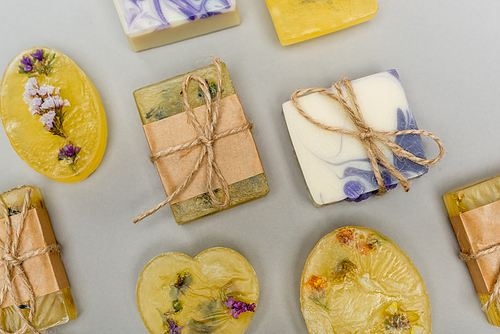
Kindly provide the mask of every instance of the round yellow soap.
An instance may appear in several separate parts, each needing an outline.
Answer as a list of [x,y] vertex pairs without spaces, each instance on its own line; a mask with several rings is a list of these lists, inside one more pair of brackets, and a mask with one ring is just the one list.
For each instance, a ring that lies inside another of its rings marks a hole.
[[344,227],[333,232],[322,238],[310,253],[301,277],[301,305],[303,315],[310,333],[325,334],[329,333],[342,334],[352,333],[381,334],[431,334],[431,312],[429,300],[425,285],[419,273],[408,257],[391,240],[374,230],[363,227]]
[[172,252],[160,255],[151,260],[144,269],[139,278],[137,286],[137,304],[142,319],[150,334],[172,333],[176,334],[207,333],[232,334],[239,334],[244,332],[252,320],[258,301],[259,289],[256,275],[252,267],[244,257],[235,251],[227,248],[212,248],[202,252],[193,258],[181,253]]
[[107,136],[107,128],[105,112],[98,93],[91,81],[85,74],[69,57],[54,49],[46,47],[34,47],[23,51],[10,62],[4,74],[0,89],[0,115],[7,135],[15,151],[34,170],[58,182],[78,182],[89,176],[100,164],[105,151]]

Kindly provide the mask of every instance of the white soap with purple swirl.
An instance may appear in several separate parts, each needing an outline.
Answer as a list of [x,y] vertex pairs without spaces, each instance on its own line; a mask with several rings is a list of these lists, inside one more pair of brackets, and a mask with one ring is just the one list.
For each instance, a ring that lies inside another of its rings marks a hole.
[[[366,149],[359,139],[349,136],[324,130],[306,120],[297,110],[291,101],[283,103],[283,112],[293,146],[313,203],[319,206],[343,200],[359,202],[378,192],[378,187],[371,164],[367,157]],[[396,70],[390,70],[352,81],[352,85],[360,108],[367,125],[378,131],[392,131],[418,128]],[[323,124],[355,131],[355,126],[337,101],[318,93],[314,93],[299,98],[300,104],[309,115]],[[427,173],[428,167],[417,164],[407,159],[397,157],[386,147],[380,144],[378,146],[393,166],[408,180],[415,178]],[[401,147],[418,157],[426,158],[420,135],[399,135],[391,139]],[[398,182],[385,167],[379,166],[387,189],[394,188]]]
[[113,0],[132,50],[138,51],[171,43],[231,27],[240,24],[240,19],[235,0]]

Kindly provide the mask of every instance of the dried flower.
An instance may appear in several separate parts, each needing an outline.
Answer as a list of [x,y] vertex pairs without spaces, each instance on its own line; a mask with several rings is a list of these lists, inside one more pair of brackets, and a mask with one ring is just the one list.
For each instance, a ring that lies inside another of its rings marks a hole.
[[30,54],[33,58],[38,60],[39,61],[43,61],[44,59],[44,51],[43,49],[39,49],[37,50],[33,53]]
[[343,260],[337,265],[335,267],[333,271],[333,277],[337,280],[343,281],[350,278],[356,273],[357,269],[357,268],[356,264],[355,264],[349,260]]
[[359,250],[362,255],[367,255],[377,248],[380,244],[379,240],[371,236],[366,240],[362,241],[361,241],[356,244],[356,248]]
[[59,160],[71,160],[71,163],[75,163],[78,158],[77,156],[81,149],[82,148],[74,146],[71,142],[59,150],[58,159]]
[[348,245],[352,242],[353,242],[355,238],[354,231],[351,229],[346,227],[338,231],[336,237],[338,242],[342,245]]
[[20,62],[19,69],[19,74],[26,74],[30,77],[32,77],[43,74],[48,75],[51,73],[53,66],[55,55],[55,53],[49,54],[45,53],[44,49],[39,49],[32,53],[28,56],[23,56]]
[[181,330],[184,329],[184,326],[179,326],[173,318],[168,318],[167,321],[166,325],[168,326],[168,330],[169,330],[168,334],[181,334]]
[[29,72],[33,70],[33,66],[32,61],[30,57],[23,57],[21,61],[20,69],[21,69],[26,72]]
[[233,318],[237,319],[239,318],[239,314],[246,312],[255,312],[256,307],[255,303],[249,304],[246,303],[241,301],[236,301],[231,297],[230,296],[228,300],[224,302],[224,305],[230,309],[227,314],[232,316]]
[[52,131],[55,126],[54,118],[56,117],[56,113],[52,110],[51,110],[46,113],[42,114],[39,120],[43,125],[44,129],[45,129],[50,132],[51,131]]

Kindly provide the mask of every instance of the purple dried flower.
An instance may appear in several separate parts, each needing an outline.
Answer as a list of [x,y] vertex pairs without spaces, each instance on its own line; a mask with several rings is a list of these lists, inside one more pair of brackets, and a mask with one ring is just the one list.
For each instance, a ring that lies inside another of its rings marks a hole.
[[[23,69],[25,72],[29,72],[33,69],[32,62],[31,58],[29,57],[23,57],[21,61],[21,64],[24,65],[24,69]],[[22,68],[22,66],[20,67]]]
[[249,312],[255,312],[256,307],[255,303],[249,304],[246,303],[241,301],[236,301],[231,297],[230,296],[228,300],[224,302],[225,306],[229,308],[228,315],[231,315],[233,318],[238,319],[240,314],[248,311]]
[[33,54],[32,52],[31,55],[34,59],[36,59],[41,62],[42,61],[44,60],[44,50],[42,49],[38,49],[40,50],[36,50]]
[[167,321],[167,322],[169,329],[169,334],[181,334],[181,330],[184,329],[184,326],[178,326],[178,325],[173,318],[169,318]]
[[58,160],[73,159],[74,159],[81,150],[81,148],[79,147],[74,146],[72,143],[70,143],[59,150],[58,159]]

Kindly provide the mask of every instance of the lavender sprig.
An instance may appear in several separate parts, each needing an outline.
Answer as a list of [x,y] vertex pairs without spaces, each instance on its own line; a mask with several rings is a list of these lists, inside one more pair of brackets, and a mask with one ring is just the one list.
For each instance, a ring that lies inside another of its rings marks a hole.
[[[29,105],[29,110],[33,116],[38,115],[40,116],[39,120],[42,124],[44,129],[48,132],[66,139],[69,143],[59,150],[58,156],[58,160],[66,160],[70,166],[74,166],[78,158],[81,148],[72,144],[66,136],[63,127],[63,122],[66,112],[63,112],[63,108],[70,106],[69,100],[63,100],[60,95],[60,88],[49,85],[40,85],[35,77],[31,77],[26,83],[23,95],[24,102]],[[36,52],[32,56],[36,59],[44,55]]]
[[48,75],[52,72],[55,57],[55,53],[50,54],[46,52],[42,49],[39,49],[27,56],[25,56],[21,59],[19,67],[19,74],[28,74],[28,77],[32,77],[43,74]]

